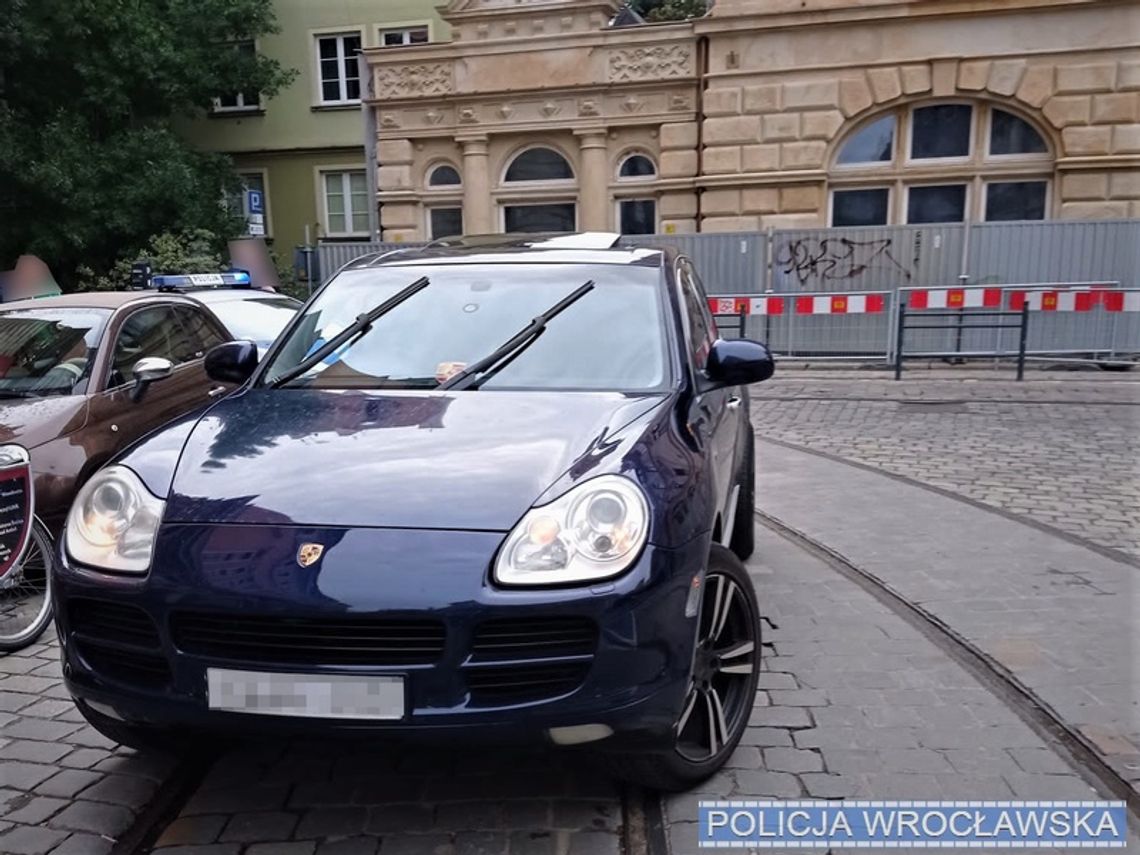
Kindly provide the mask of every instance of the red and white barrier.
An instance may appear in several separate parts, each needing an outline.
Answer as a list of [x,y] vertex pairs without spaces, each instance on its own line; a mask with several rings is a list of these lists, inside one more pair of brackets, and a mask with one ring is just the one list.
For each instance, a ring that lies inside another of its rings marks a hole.
[[1036,291],[1012,291],[1009,295],[1009,309],[1019,311],[1027,304],[1030,311],[1056,312],[1089,312],[1099,307],[1108,312],[1133,312],[1140,311],[1140,291],[1123,291],[1103,289],[1094,290]]
[[709,303],[712,313],[720,315],[782,315],[788,312],[790,303],[791,311],[798,315],[873,314],[886,312],[886,293],[832,293],[801,295],[746,297],[724,297],[710,298]]
[[904,292],[908,310],[974,308],[991,308],[1000,309],[1002,305],[1002,288],[985,287],[981,288],[932,289],[920,289]]

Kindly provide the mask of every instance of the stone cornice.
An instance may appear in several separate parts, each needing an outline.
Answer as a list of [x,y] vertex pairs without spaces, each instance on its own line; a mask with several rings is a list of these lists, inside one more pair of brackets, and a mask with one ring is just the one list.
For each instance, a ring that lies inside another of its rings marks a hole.
[[903,0],[885,0],[880,4],[779,11],[727,11],[693,20],[694,28],[698,35],[729,33],[738,30],[761,30],[829,26],[868,22],[880,22],[886,19],[912,20],[926,18],[996,15],[1029,11],[1041,12],[1093,6],[1133,5],[1136,0]]

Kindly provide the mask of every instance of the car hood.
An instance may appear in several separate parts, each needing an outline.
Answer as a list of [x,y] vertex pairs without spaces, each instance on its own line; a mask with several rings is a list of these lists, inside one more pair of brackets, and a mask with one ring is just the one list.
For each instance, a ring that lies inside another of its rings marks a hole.
[[86,422],[87,399],[79,395],[21,399],[5,399],[0,402],[0,443],[17,443],[31,449],[78,429]]
[[450,394],[431,392],[372,393],[289,389],[253,389],[219,402],[199,421],[187,439],[172,485],[164,521],[507,531],[569,469],[595,475],[607,449],[617,449],[616,435],[641,429],[667,396],[602,393],[470,391]]

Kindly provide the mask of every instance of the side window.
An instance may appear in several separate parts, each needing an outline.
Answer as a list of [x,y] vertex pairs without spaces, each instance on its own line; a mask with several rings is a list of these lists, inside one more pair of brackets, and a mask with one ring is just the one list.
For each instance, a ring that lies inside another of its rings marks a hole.
[[184,335],[170,306],[158,306],[138,311],[130,315],[119,330],[113,349],[111,370],[108,382],[108,388],[123,385],[131,380],[133,367],[141,358],[158,357],[174,360],[173,352],[176,342]]
[[716,337],[716,331],[703,292],[689,264],[683,261],[678,265],[677,272],[686,319],[686,324],[689,335],[689,341],[694,362],[698,370],[703,370],[712,344]]
[[174,343],[174,355],[172,359],[177,365],[204,357],[206,351],[218,344],[225,342],[227,338],[217,323],[202,310],[188,306],[176,306],[175,311],[182,327],[182,333]]

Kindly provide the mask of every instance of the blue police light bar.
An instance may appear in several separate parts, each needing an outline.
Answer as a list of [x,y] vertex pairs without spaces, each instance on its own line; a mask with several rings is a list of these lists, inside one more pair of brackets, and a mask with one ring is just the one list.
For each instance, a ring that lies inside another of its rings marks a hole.
[[218,273],[202,274],[162,274],[151,276],[151,287],[160,290],[177,290],[211,288],[251,288],[251,275],[246,271],[227,271]]

